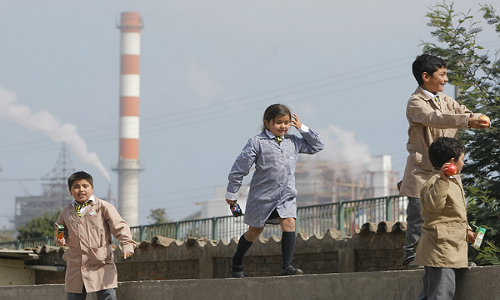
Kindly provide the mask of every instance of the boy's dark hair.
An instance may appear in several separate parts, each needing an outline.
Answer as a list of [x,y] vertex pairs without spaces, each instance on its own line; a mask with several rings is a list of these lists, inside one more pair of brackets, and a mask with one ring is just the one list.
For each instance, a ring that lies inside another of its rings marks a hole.
[[266,109],[264,113],[263,120],[262,131],[264,131],[267,129],[265,124],[264,121],[266,121],[270,122],[276,118],[276,117],[280,117],[288,115],[291,119],[292,118],[290,109],[285,105],[281,104],[274,104],[272,105],[271,105]]
[[422,74],[425,72],[432,76],[438,69],[444,67],[446,69],[447,65],[446,61],[439,57],[428,54],[424,54],[417,56],[412,65],[412,70],[413,74],[419,85],[423,85],[423,81]]
[[92,187],[93,187],[93,179],[91,175],[83,171],[79,171],[72,174],[68,179],[68,185],[70,192],[72,186],[75,181],[81,180],[83,179],[89,182]]
[[438,137],[429,147],[429,158],[433,166],[437,169],[441,169],[442,165],[449,161],[453,158],[457,161],[461,154],[465,152],[465,147],[463,143],[456,139],[447,137]]

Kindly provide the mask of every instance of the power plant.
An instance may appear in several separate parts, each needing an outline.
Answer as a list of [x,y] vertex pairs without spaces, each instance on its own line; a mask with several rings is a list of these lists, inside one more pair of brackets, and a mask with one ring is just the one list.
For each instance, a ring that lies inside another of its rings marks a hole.
[[138,189],[139,185],[138,178],[139,173],[142,169],[139,159],[139,138],[140,126],[139,113],[140,91],[140,61],[141,39],[140,33],[143,25],[140,13],[134,12],[125,12],[121,14],[121,22],[117,27],[121,30],[120,45],[120,84],[119,93],[120,99],[119,142],[119,162],[117,168],[114,170],[118,172],[118,209],[122,217],[127,221],[130,226],[138,226]]

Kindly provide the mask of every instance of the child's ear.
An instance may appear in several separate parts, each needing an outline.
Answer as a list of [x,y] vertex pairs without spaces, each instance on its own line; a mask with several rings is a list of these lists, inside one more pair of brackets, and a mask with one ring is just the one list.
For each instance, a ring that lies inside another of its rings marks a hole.
[[424,82],[428,82],[432,76],[427,73],[428,72],[423,72],[422,74],[422,78]]
[[454,163],[455,162],[455,158],[451,158],[449,162],[450,163]]

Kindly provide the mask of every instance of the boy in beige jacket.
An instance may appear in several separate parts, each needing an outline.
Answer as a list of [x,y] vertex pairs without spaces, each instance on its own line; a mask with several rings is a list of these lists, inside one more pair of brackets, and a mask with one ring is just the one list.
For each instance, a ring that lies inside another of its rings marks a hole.
[[473,113],[466,107],[460,104],[449,96],[443,93],[444,87],[448,81],[446,63],[443,59],[429,54],[422,54],[416,58],[412,65],[413,74],[419,85],[408,101],[407,105],[406,114],[409,123],[407,149],[409,155],[400,188],[399,195],[408,197],[406,243],[404,247],[405,253],[403,264],[409,266],[414,266],[413,261],[415,257],[414,245],[418,240],[421,234],[421,226],[423,221],[420,215],[420,190],[432,171],[432,165],[428,157],[428,149],[430,144],[439,137],[447,137],[458,138],[457,129],[464,128],[486,129],[490,126],[488,121],[479,119],[481,114]]
[[118,239],[122,248],[122,257],[125,259],[133,255],[136,244],[131,235],[130,228],[122,218],[112,204],[104,200],[99,199],[93,195],[93,180],[91,174],[81,171],[71,175],[68,180],[69,191],[75,200],[60,212],[56,225],[64,225],[67,231],[67,240],[55,238],[58,245],[63,246],[68,245],[69,249],[64,253],[63,257],[67,264],[65,279],[65,287],[68,294],[68,300],[86,300],[86,293],[97,292],[98,300],[116,300],[117,274],[111,242],[111,235]]
[[[429,147],[429,157],[434,169],[422,188],[420,196],[421,202],[421,215],[424,222],[422,226],[422,234],[416,245],[416,255],[415,262],[424,266],[423,288],[418,297],[419,300],[444,299],[453,300],[455,292],[455,269],[460,268],[466,268],[468,264],[468,252],[467,240],[474,243],[475,235],[469,226],[467,220],[466,204],[462,185],[459,179],[459,174],[464,164],[464,145],[457,139],[446,137],[439,137]],[[446,175],[451,163],[457,167],[456,175]]]

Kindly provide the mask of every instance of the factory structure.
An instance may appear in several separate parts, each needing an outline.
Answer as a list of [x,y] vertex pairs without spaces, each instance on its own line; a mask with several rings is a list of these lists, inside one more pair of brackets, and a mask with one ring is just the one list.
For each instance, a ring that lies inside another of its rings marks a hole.
[[[52,214],[61,210],[74,200],[69,191],[67,180],[69,176],[75,172],[71,158],[65,144],[63,144],[55,165],[52,170],[42,177],[42,195],[31,195],[26,190],[26,195],[15,197],[15,210],[14,223],[16,227],[26,224],[30,220],[34,218],[43,216],[45,214]],[[110,187],[108,187],[108,191],[106,195],[97,197],[104,199],[115,205],[115,200],[112,195]]]
[[119,160],[117,168],[114,170],[118,172],[118,209],[121,215],[127,222],[131,226],[138,226],[138,219],[139,173],[142,169],[139,159],[139,134],[140,130],[139,113],[140,87],[140,61],[141,39],[140,31],[143,27],[143,25],[140,13],[134,12],[125,12],[121,14],[121,21],[118,27],[121,31],[120,44],[120,86],[119,93],[120,99],[119,144]]
[[69,192],[67,181],[67,179],[75,170],[65,145],[63,145],[58,157],[54,168],[41,179],[45,182],[42,185],[43,191],[42,195],[36,196],[29,195],[21,196],[15,198],[15,217],[14,222],[16,227],[24,224],[33,218],[42,216],[46,213],[52,214],[53,213],[61,210],[70,203],[73,199]]
[[[392,167],[390,154],[381,156],[372,156],[367,166],[359,166],[354,171],[351,165],[347,163],[319,160],[305,156],[300,156],[296,166],[297,207],[348,201],[397,195],[397,183],[399,179],[399,174]],[[189,216],[185,219],[209,218],[226,215],[232,215],[224,199],[227,185],[215,187],[214,198],[206,202],[197,203],[201,207],[200,211]],[[243,184],[238,193],[238,202],[241,207],[245,207],[249,189],[249,184]],[[251,174],[246,177],[251,178]]]

